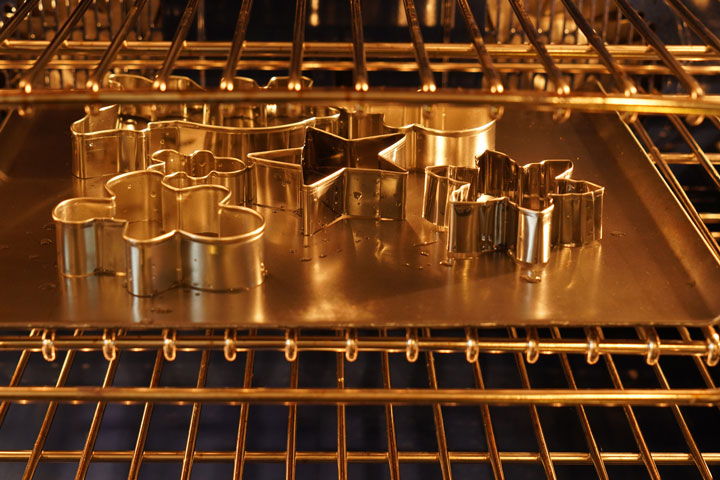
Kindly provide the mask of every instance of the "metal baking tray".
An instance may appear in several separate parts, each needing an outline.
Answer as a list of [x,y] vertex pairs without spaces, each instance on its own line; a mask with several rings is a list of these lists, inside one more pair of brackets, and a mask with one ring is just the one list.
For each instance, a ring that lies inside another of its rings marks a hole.
[[77,279],[61,278],[57,272],[55,234],[50,211],[60,201],[99,186],[79,182],[71,176],[70,123],[83,115],[79,110],[41,110],[28,117],[11,115],[0,137],[0,171],[8,173],[0,185],[0,326],[47,327],[379,327],[529,325],[631,325],[645,324],[706,325],[720,321],[720,267],[630,131],[615,115],[574,114],[566,124],[553,121],[550,113],[508,109],[497,124],[496,148],[523,163],[566,157],[575,163],[574,177],[605,185],[604,239],[592,246],[555,249],[538,282],[532,283],[507,254],[499,252],[445,266],[444,235],[420,217],[424,175],[414,172],[408,182],[407,221],[343,220],[310,237],[301,236],[300,219],[288,212],[259,209],[267,218],[265,263],[269,274],[262,286],[241,292],[217,293],[176,288],[148,299],[129,295],[122,277],[99,276]]

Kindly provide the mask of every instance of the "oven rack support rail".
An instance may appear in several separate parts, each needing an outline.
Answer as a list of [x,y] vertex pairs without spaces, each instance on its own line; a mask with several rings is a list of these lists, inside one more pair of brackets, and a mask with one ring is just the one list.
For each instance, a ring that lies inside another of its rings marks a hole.
[[[681,0],[666,0],[680,23],[702,43],[695,45],[665,45],[649,24],[627,0],[608,0],[604,6],[605,14],[590,18],[596,7],[563,0],[561,6],[552,4],[551,12],[562,19],[563,31],[558,38],[553,38],[553,24],[547,26],[539,10],[533,20],[519,0],[498,2],[480,31],[477,17],[465,0],[445,1],[443,7],[449,12],[459,11],[472,43],[424,43],[413,0],[402,0],[411,42],[364,42],[361,2],[351,1],[352,42],[306,42],[307,1],[296,0],[292,42],[246,42],[247,28],[252,17],[252,0],[243,0],[232,42],[187,41],[191,25],[197,23],[201,39],[205,37],[204,1],[189,0],[171,41],[158,41],[149,34],[140,41],[128,40],[131,32],[138,31],[138,18],[151,17],[159,2],[136,0],[130,9],[112,8],[112,1],[84,0],[55,19],[53,28],[46,27],[46,7],[38,0],[26,0],[0,28],[0,69],[18,72],[0,92],[1,105],[22,107],[37,104],[98,104],[156,102],[161,92],[163,102],[342,102],[383,102],[420,103],[435,102],[482,104],[556,110],[560,119],[573,110],[687,114],[700,116],[720,114],[720,96],[705,92],[700,77],[719,73],[720,39]],[[290,78],[287,91],[233,91],[232,78],[237,70],[287,70]],[[222,70],[221,83],[204,91],[178,93],[167,91],[167,79],[174,69]],[[139,69],[152,73],[156,77],[151,91],[113,92],[102,88],[102,77],[114,68]],[[303,90],[299,78],[308,70],[352,70],[355,88]],[[368,71],[418,71],[419,89],[387,90],[368,84]],[[463,90],[444,88],[436,83],[437,75],[452,71],[484,72],[484,88]],[[681,92],[675,95],[643,93],[637,81],[649,75],[667,75],[679,84]],[[570,74],[595,74],[608,78],[615,89],[609,93],[576,91]],[[512,88],[504,76],[523,72],[543,75],[547,80],[545,89]],[[73,73],[76,85],[50,89],[42,85],[49,70]],[[50,40],[38,40],[32,17],[41,15],[44,28],[56,31]],[[451,28],[453,15],[447,14],[442,21],[445,29]],[[100,22],[102,12],[108,18],[114,13],[120,20]],[[508,23],[507,34],[499,23]],[[82,31],[83,40],[76,40],[78,31]],[[567,45],[566,39],[574,39],[574,45]],[[610,30],[614,19],[615,36]],[[513,45],[515,36],[522,42]]]
[[[499,330],[471,329],[456,337],[445,331],[390,331],[378,330],[334,332],[305,330],[258,332],[171,331],[153,332],[116,331],[63,333],[36,329],[25,335],[3,336],[1,347],[20,354],[8,386],[0,387],[0,426],[7,421],[12,403],[42,402],[47,407],[33,449],[0,449],[0,462],[25,463],[24,478],[31,478],[42,463],[66,463],[77,469],[76,478],[86,478],[91,465],[108,462],[128,464],[128,478],[137,478],[143,463],[181,463],[181,478],[190,478],[194,467],[205,463],[233,465],[233,478],[240,478],[251,463],[285,463],[286,478],[295,478],[299,464],[336,464],[339,478],[345,479],[352,464],[385,464],[392,478],[399,478],[402,464],[432,464],[439,467],[443,479],[452,478],[453,467],[462,464],[487,464],[496,478],[503,478],[509,465],[536,465],[551,479],[563,466],[584,466],[601,478],[609,478],[608,470],[620,466],[642,466],[652,478],[660,478],[664,467],[683,466],[708,479],[720,464],[720,450],[703,450],[691,431],[698,425],[687,420],[698,408],[709,415],[718,415],[720,391],[716,385],[719,338],[714,328],[688,330],[685,326],[673,329],[625,329],[626,337],[607,339],[603,335],[613,329],[588,328],[584,338],[577,338],[577,329],[554,328],[538,330],[509,327],[502,336]],[[302,450],[297,448],[299,435],[298,409],[310,404],[326,404],[337,411],[336,450]],[[108,405],[144,404],[134,450],[95,449]],[[257,405],[271,403],[287,407],[287,450],[281,451],[248,449],[248,437],[256,433],[248,425],[248,415]],[[160,405],[191,405],[185,450],[150,449],[146,443],[154,409]],[[202,410],[220,403],[240,410],[235,450],[207,450],[198,448]],[[87,432],[83,448],[62,450],[44,448],[60,405],[96,404],[91,421],[78,429]],[[352,408],[370,405],[383,405],[387,449],[357,451],[347,447]],[[406,405],[429,405],[438,446],[437,451],[409,450],[400,447],[397,440],[403,425],[396,416]],[[503,450],[492,427],[502,408],[514,405],[529,409],[532,428],[528,434],[537,439],[538,451]],[[482,419],[482,432],[488,445],[486,450],[458,450],[450,447],[450,431],[446,431],[446,419],[459,404],[478,408]],[[546,439],[553,426],[543,422],[545,409],[572,408],[582,429],[587,448],[579,451],[554,450]],[[679,451],[655,450],[637,417],[645,406],[669,411],[686,449]],[[599,427],[590,411],[594,408],[622,411],[637,450],[624,451],[603,448],[592,427]],[[327,353],[336,359],[336,388],[301,388],[299,370],[306,353],[314,350]],[[154,352],[154,363],[148,387],[113,387],[120,363],[139,351]],[[380,355],[383,388],[358,389],[346,384],[348,370],[359,356]],[[195,351],[200,354],[195,387],[160,386],[163,368],[171,368],[178,354]],[[266,388],[253,385],[254,377],[267,359],[259,357],[260,350],[276,350],[290,365],[282,379],[289,387]],[[95,386],[70,386],[71,370],[82,368],[79,355],[100,351],[107,360],[101,383]],[[220,349],[224,355],[214,361],[238,363],[238,372],[242,372],[242,387],[214,388],[206,385],[211,363],[210,351]],[[676,388],[670,385],[678,380],[662,367],[672,357],[680,356],[692,361],[706,388]],[[445,388],[437,366],[446,359],[460,356],[475,386],[471,388]],[[551,355],[560,364],[566,388],[534,388],[540,377],[533,364]],[[521,388],[498,388],[489,384],[490,357],[507,362],[516,370]],[[427,383],[424,388],[408,388],[401,385],[397,361],[425,364]],[[22,376],[39,361],[57,365],[54,386],[28,385]],[[629,357],[640,358],[641,375],[652,375],[657,386],[653,388],[635,388],[622,365]],[[586,387],[582,365],[594,365],[608,376],[613,388]],[[585,358],[575,363],[578,354]]]

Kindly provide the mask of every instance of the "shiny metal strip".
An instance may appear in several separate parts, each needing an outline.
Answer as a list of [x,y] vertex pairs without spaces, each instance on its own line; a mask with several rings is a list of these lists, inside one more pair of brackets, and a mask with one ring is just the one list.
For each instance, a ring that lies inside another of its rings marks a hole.
[[128,35],[135,25],[140,12],[145,6],[148,0],[136,0],[128,12],[126,17],[118,31],[97,65],[94,70],[90,73],[85,86],[95,92],[99,91],[103,77],[117,57],[118,53],[125,43]]
[[[702,478],[708,480],[713,478],[712,474],[696,443],[679,406],[675,405],[671,405],[670,407],[680,430],[687,445],[691,456]],[[658,361],[652,364],[652,368],[662,389],[670,390],[670,386]],[[636,328],[640,338],[644,339],[649,337],[648,332],[657,337],[657,334],[652,326],[648,328]]]
[[[107,403],[105,402],[98,402],[86,439],[75,477],[75,480],[82,480],[86,478],[94,450],[95,445]],[[119,354],[116,354],[114,359],[108,363],[108,367],[103,381],[102,388],[106,388],[112,385],[117,369],[119,362]]]
[[[7,386],[13,387],[18,385],[22,377],[30,357],[31,351],[28,349],[23,349],[13,374]],[[12,402],[6,401],[0,402],[0,426],[2,426],[10,406]],[[29,334],[30,337],[39,335],[40,329],[32,329]]]
[[676,198],[680,203],[692,222],[696,230],[707,246],[716,261],[720,264],[720,245],[714,240],[712,235],[703,221],[678,180],[640,121],[635,121],[630,123],[642,142],[648,150],[658,169],[662,174]]
[[[399,480],[399,455],[397,447],[397,441],[395,429],[393,409],[392,404],[388,402],[384,404],[385,408],[387,441],[388,450],[385,458],[388,463],[390,480]],[[383,351],[381,355],[381,365],[383,381],[383,387],[385,391],[389,392],[392,388],[389,364],[389,356],[387,351]],[[386,334],[386,330],[381,333]]]
[[293,33],[292,48],[289,67],[289,80],[287,86],[288,90],[300,91],[303,87],[302,76],[302,65],[304,49],[304,35],[307,11],[306,0],[296,0]]
[[179,56],[184,46],[185,40],[190,29],[200,0],[188,0],[188,1],[173,38],[162,65],[159,70],[153,83],[153,87],[164,92],[167,88],[167,81],[173,69],[173,65]]
[[[150,421],[154,408],[154,404],[149,398],[145,404],[136,442],[134,450],[132,454],[128,477],[129,480],[136,480],[139,474],[141,465],[144,459],[145,444],[147,437]],[[162,349],[159,349],[157,353],[150,382],[150,389],[156,390],[162,370],[164,357]]]
[[673,73],[685,87],[692,98],[696,98],[705,94],[697,80],[687,73],[677,59],[669,52],[660,38],[649,27],[632,6],[625,0],[614,0],[619,9],[628,19],[642,37],[658,54],[666,65],[671,69]]
[[[345,405],[338,403],[337,410],[337,458],[338,480],[347,480],[348,472],[347,432],[346,429],[346,416]],[[336,356],[337,389],[345,389],[345,374],[344,363],[345,359],[344,354],[338,352]]]
[[557,95],[566,95],[570,93],[570,87],[562,77],[561,73],[557,67],[543,44],[538,37],[537,31],[529,17],[522,3],[518,0],[508,0],[522,28],[523,32],[527,35],[527,39],[534,48],[550,79],[553,83]]
[[61,27],[57,31],[46,48],[38,58],[34,62],[32,67],[24,72],[18,83],[19,88],[26,94],[31,93],[35,79],[44,70],[48,63],[57,52],[58,49],[71,33],[74,26],[83,16],[88,7],[93,4],[93,0],[80,0],[77,6],[68,17]]
[[[695,155],[691,153],[677,153],[673,152],[671,153],[667,152],[662,154],[662,156],[668,164],[673,165],[673,164],[684,165],[697,165],[697,159]],[[707,157],[716,169],[720,166],[720,154],[716,153],[711,153],[705,152],[706,157]]]
[[414,2],[414,0],[403,0],[406,18],[420,77],[422,92],[434,92],[436,88],[432,70],[429,61],[422,36],[417,13]]
[[[481,404],[480,406],[488,451],[488,457],[496,480],[504,480],[504,472],[502,466],[502,462],[499,454],[490,412],[489,405],[485,404]],[[472,364],[473,376],[476,387],[481,390],[485,390],[485,386],[478,358]],[[477,339],[477,334],[473,336]]]
[[[623,410],[636,442],[638,446],[641,457],[646,467],[651,478],[655,480],[660,480],[661,477],[651,453],[645,440],[632,408],[630,405],[623,405]],[[610,354],[603,355],[603,357],[614,387],[620,392],[625,391],[615,364]],[[604,336],[601,328],[597,327],[596,331],[599,338],[603,340]]]
[[[607,480],[609,476],[596,441],[591,429],[588,418],[583,405],[578,405],[576,409],[583,432],[585,436],[594,467],[599,478]],[[564,374],[569,387],[573,390],[577,390],[577,385],[575,381],[567,354],[561,353],[559,357]],[[551,330],[553,338],[561,338],[560,329],[552,326]]]
[[[529,407],[533,428],[539,449],[539,457],[547,478],[553,479],[557,478],[554,466],[548,450],[543,431],[540,421],[536,405],[532,404]],[[528,390],[532,389],[524,359],[522,354],[516,352],[515,359],[521,381],[522,387]],[[514,326],[509,329],[510,336],[517,339],[517,332]]]
[[578,27],[583,33],[592,47],[594,48],[598,55],[600,60],[607,68],[614,79],[620,91],[628,97],[637,93],[637,89],[632,81],[616,60],[609,52],[605,45],[605,43],[598,33],[593,29],[576,4],[574,0],[562,0],[562,2]]
[[[357,337],[357,347],[360,352],[374,352],[405,353],[406,343],[403,336],[382,335]],[[538,352],[542,354],[564,353],[573,354],[588,354],[588,339],[562,338],[558,339],[539,337],[537,343]],[[298,351],[317,351],[344,352],[346,348],[346,338],[339,336],[319,336],[307,335],[298,337],[297,344]],[[647,351],[647,344],[637,339],[599,340],[596,347],[598,354],[606,353],[644,356]],[[662,356],[706,355],[707,343],[701,340],[677,340],[669,339],[663,341],[658,348]],[[481,337],[476,340],[479,353],[503,353],[524,352],[528,346],[525,341],[501,337]],[[237,336],[235,343],[238,351],[267,350],[283,351],[285,344],[283,338],[275,336],[259,336],[248,334]],[[446,337],[421,338],[417,340],[419,352],[431,351],[439,353],[464,353],[467,348],[467,342],[458,338]],[[102,335],[84,335],[80,337],[57,335],[54,344],[57,351],[76,349],[101,351],[103,344]],[[159,335],[126,335],[115,340],[117,350],[155,350],[163,347],[163,337]],[[225,344],[224,336],[216,335],[212,337],[185,335],[175,341],[178,351],[191,351],[201,349],[222,350]],[[43,340],[38,336],[0,337],[0,350],[28,350],[39,353]]]
[[[443,479],[448,480],[452,480],[452,471],[450,461],[448,455],[448,450],[441,405],[439,404],[433,404],[432,408],[438,447],[438,459],[440,466]],[[428,377],[429,389],[438,390],[437,374],[435,368],[434,356],[432,352],[426,352],[426,364]],[[424,329],[424,337],[430,337],[431,333],[431,329]]]
[[[522,105],[527,109],[541,110],[562,108],[595,112],[613,112],[666,113],[716,115],[720,114],[720,97],[710,95],[694,99],[686,95],[638,95],[628,98],[621,94],[578,93],[559,96],[551,92],[539,91],[507,91],[499,95],[480,90],[443,90],[433,94],[432,102],[471,105],[477,105],[487,103],[499,106]],[[407,90],[375,89],[365,92],[358,92],[333,89],[314,88],[300,93],[280,90],[248,90],[228,92],[210,91],[186,92],[163,92],[162,102],[168,104],[197,102],[242,103],[275,103],[290,102],[319,105],[324,104],[328,105],[351,102],[365,103],[369,102],[415,104],[426,104],[429,99],[425,95]],[[158,103],[157,93],[147,92],[117,92],[102,90],[96,94],[81,91],[63,90],[46,90],[37,91],[32,95],[24,95],[15,90],[0,90],[0,105],[7,106],[62,105]]]
[[[22,477],[25,480],[32,480],[39,462],[42,451],[58,406],[58,402],[52,400],[48,406],[46,413],[39,431],[27,464]],[[64,387],[70,372],[76,351],[72,350],[68,350],[59,373],[55,388],[59,388]],[[78,329],[74,331],[74,335],[81,335],[82,331]]]
[[5,42],[14,33],[17,28],[33,9],[39,0],[25,0],[22,5],[7,22],[0,31],[0,43]]
[[[591,456],[586,452],[549,452],[554,465],[585,465],[592,466]],[[643,465],[641,454],[633,452],[617,452],[607,451],[601,453],[602,460],[608,465]],[[681,465],[694,466],[694,461],[691,455],[685,452],[651,452],[652,458],[659,465]],[[298,463],[335,463],[337,459],[337,451],[297,451],[297,459]],[[503,451],[499,453],[500,461],[510,464],[537,464],[540,460],[538,452]],[[352,463],[387,463],[387,452],[369,451],[350,451],[347,460]],[[451,462],[464,463],[490,463],[488,452],[449,451],[448,455]],[[41,462],[77,462],[83,453],[79,450],[70,450],[54,451],[45,450],[41,455]],[[286,456],[285,451],[247,451],[247,462],[276,463],[284,463]],[[194,462],[231,463],[234,457],[234,451],[196,451]],[[93,452],[92,462],[128,462],[132,457],[133,451],[108,450]],[[184,456],[184,451],[145,451],[144,461],[161,463],[180,462]],[[398,459],[404,463],[437,463],[437,452],[401,451]],[[0,462],[26,461],[31,453],[30,449],[17,451],[0,451]],[[703,452],[702,457],[710,465],[720,465],[720,452]]]
[[698,162],[707,173],[711,181],[715,186],[718,191],[720,191],[720,174],[693,136],[685,124],[680,119],[677,115],[671,114],[667,116],[694,154]]
[[494,65],[485,45],[482,34],[476,22],[467,0],[456,0],[470,36],[479,61],[482,66],[482,70],[487,79],[491,93],[502,93],[504,89],[501,77]]
[[[240,407],[240,411],[235,454],[233,458],[233,480],[242,480],[244,466],[246,459],[246,447],[247,427],[250,404],[246,403],[242,403]],[[252,385],[252,381],[254,365],[254,360],[255,350],[249,349],[246,354],[243,388],[250,389]],[[248,334],[252,336],[256,334],[255,330],[251,330]]]
[[245,38],[249,21],[250,12],[252,7],[252,0],[243,0],[241,6],[235,30],[229,55],[221,77],[220,88],[231,91],[234,87],[233,81],[239,60],[244,46]]
[[[202,407],[202,403],[196,402],[193,407],[188,432],[186,446],[183,458],[180,478],[183,480],[190,480],[195,453],[199,423]],[[202,353],[196,388],[201,390],[205,386],[210,357],[210,351],[205,349]],[[207,336],[212,334],[212,330],[206,330]]]
[[350,0],[352,34],[353,38],[353,56],[354,66],[353,70],[355,86],[355,90],[360,91],[367,91],[369,88],[364,40],[361,4],[361,0]]
[[[286,469],[285,476],[285,480],[294,480],[296,473],[296,440],[297,418],[297,403],[291,401],[288,405],[287,447],[286,448],[285,465]],[[298,379],[299,355],[290,364],[290,391],[294,390],[298,388]]]

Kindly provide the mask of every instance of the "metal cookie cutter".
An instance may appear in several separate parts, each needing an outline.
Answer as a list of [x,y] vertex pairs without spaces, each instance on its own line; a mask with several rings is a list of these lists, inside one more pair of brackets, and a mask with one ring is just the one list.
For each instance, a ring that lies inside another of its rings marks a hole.
[[345,107],[351,114],[340,114],[340,134],[349,138],[394,133],[403,133],[407,135],[406,145],[402,154],[396,155],[395,161],[397,165],[408,170],[422,170],[429,166],[448,165],[474,167],[474,158],[486,150],[495,148],[495,120],[491,117],[489,109],[444,104],[417,106],[404,106],[389,104],[354,107]]
[[[338,110],[331,108],[319,108],[288,105],[282,106],[268,104],[254,107],[257,111],[244,112],[242,105],[233,106],[229,112],[221,108],[219,113],[208,114],[207,106],[202,106],[202,122],[194,121],[198,117],[190,114],[198,108],[185,105],[178,107],[128,106],[112,105],[95,110],[71,125],[73,152],[72,174],[79,178],[89,178],[143,169],[149,166],[151,153],[161,149],[173,149],[187,154],[197,150],[209,150],[218,155],[244,159],[248,152],[285,148],[299,147],[303,145],[305,127],[312,126],[331,131],[337,129]],[[114,84],[149,81],[140,76],[110,76],[108,82]],[[276,78],[269,83],[267,88],[275,88],[283,82],[283,78]],[[193,83],[181,82],[182,77],[176,77],[178,88]],[[257,84],[248,79],[241,79],[246,83]],[[208,123],[221,123],[217,127]]]
[[310,235],[339,219],[347,217],[356,217],[380,219],[404,219],[407,176],[408,172],[394,163],[392,153],[402,150],[405,140],[404,134],[391,134],[355,139],[348,139],[311,127],[307,129],[305,147],[252,153],[247,157],[254,165],[258,205],[293,211],[302,216],[303,234]]
[[216,157],[212,152],[205,150],[199,150],[189,154],[184,154],[174,150],[159,150],[152,154],[150,170],[157,171],[166,176],[165,182],[177,187],[181,186],[186,187],[198,185],[220,185],[228,189],[231,195],[227,203],[232,205],[245,206],[253,205],[253,184],[249,166],[244,162],[236,158],[228,157]]
[[127,289],[132,295],[149,296],[176,286],[181,286],[216,291],[228,291],[251,288],[261,284],[264,278],[263,249],[264,217],[249,208],[231,205],[232,192],[224,186],[202,184],[212,179],[212,173],[205,177],[191,177],[182,171],[167,176],[156,170],[142,170],[113,177],[105,185],[110,198],[74,198],[61,202],[52,210],[56,225],[60,272],[66,276],[86,276],[94,274],[127,275]]
[[476,158],[477,168],[443,166],[426,168],[425,187],[422,216],[447,232],[447,250],[450,257],[465,258],[505,248],[516,261],[532,264],[543,264],[549,260],[551,246],[578,246],[602,239],[602,212],[604,188],[588,181],[571,180],[573,164],[570,160],[548,160],[521,166],[506,155],[495,151],[487,151]]

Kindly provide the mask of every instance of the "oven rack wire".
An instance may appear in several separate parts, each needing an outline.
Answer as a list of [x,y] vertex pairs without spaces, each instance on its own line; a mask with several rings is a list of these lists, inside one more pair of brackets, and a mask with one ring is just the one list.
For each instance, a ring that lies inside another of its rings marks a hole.
[[[451,478],[458,465],[484,465],[499,479],[518,465],[533,465],[551,479],[566,466],[580,466],[602,479],[616,468],[640,465],[655,479],[671,466],[687,467],[685,471],[709,479],[720,464],[720,451],[713,447],[702,449],[691,431],[699,428],[696,416],[716,416],[720,398],[718,362],[720,339],[715,329],[644,328],[624,330],[620,339],[613,330],[596,327],[583,331],[555,327],[537,330],[512,327],[505,329],[470,329],[466,331],[402,330],[324,331],[158,331],[51,332],[39,329],[2,338],[2,352],[13,352],[17,360],[7,386],[0,387],[0,425],[7,422],[12,402],[41,402],[45,413],[32,449],[0,449],[0,463],[22,465],[25,478],[31,478],[41,464],[62,464],[76,471],[76,478],[85,478],[92,464],[123,464],[130,478],[137,478],[144,463],[180,464],[180,478],[187,478],[203,464],[227,466],[237,479],[254,463],[284,463],[286,478],[293,478],[301,465],[335,464],[338,478],[348,478],[348,469],[357,464],[380,464],[391,478],[397,478],[406,464],[428,464],[439,468],[442,478]],[[336,412],[336,450],[299,449],[298,410],[313,404],[329,405]],[[154,450],[146,444],[155,409],[162,405],[186,405],[187,438],[184,450]],[[109,434],[102,429],[106,408],[142,404],[144,413],[130,428],[136,434],[133,450],[108,450],[95,447],[99,437]],[[269,434],[249,427],[248,416],[261,404],[278,404],[287,413],[286,448],[281,451],[251,449],[252,436]],[[197,441],[204,428],[200,414],[218,403],[234,407],[238,412],[234,449],[201,449]],[[377,404],[384,409],[383,426],[387,449],[363,450],[348,449],[353,408]],[[62,404],[94,406],[94,412],[75,428],[86,434],[82,450],[45,448],[59,409]],[[531,430],[520,432],[537,440],[537,451],[504,450],[496,437],[503,433],[493,429],[493,418],[514,404],[529,409]],[[405,450],[398,443],[403,425],[400,411],[414,405],[429,405],[438,450]],[[643,433],[642,408],[667,411],[682,439],[683,450],[652,449],[654,441]],[[457,449],[457,432],[453,432],[453,410],[463,405],[478,407],[487,448],[480,450]],[[598,435],[597,410],[621,412],[634,441],[633,450],[608,449]],[[558,426],[547,420],[547,410],[563,409],[577,421],[587,448],[577,451],[555,450],[551,431]],[[131,357],[144,353],[152,361],[147,386],[112,386],[124,362],[136,369]],[[334,386],[307,387],[309,371],[298,368],[315,353],[335,361]],[[161,381],[163,369],[171,369],[177,357],[194,353],[198,364],[196,378],[177,387]],[[355,388],[352,367],[370,356],[379,357],[378,388]],[[237,387],[208,386],[208,378],[220,364],[234,364]],[[272,388],[255,384],[257,374],[274,361],[288,364]],[[462,371],[471,386],[449,389],[442,375],[448,359],[454,360],[450,368]],[[52,375],[45,377],[46,386],[24,382],[22,378],[44,361],[54,366]],[[516,371],[516,387],[498,386],[496,359]],[[665,369],[674,357],[690,362],[681,377],[696,375],[700,385],[690,387],[677,376],[676,367]],[[93,379],[77,385],[77,372],[90,355],[95,358]],[[425,372],[424,386],[408,385],[405,377],[408,364]],[[549,357],[560,375],[553,388],[546,388]],[[588,381],[586,368],[597,368],[607,378]],[[639,388],[637,378],[645,378],[646,384]],[[273,360],[262,352],[272,351]]]
[[[696,435],[703,423],[718,424],[720,338],[715,328],[611,328],[599,326],[582,330],[558,327],[535,329],[403,330],[144,331],[104,330],[0,332],[0,354],[9,373],[0,391],[0,429],[12,421],[12,411],[31,403],[42,410],[29,448],[0,446],[0,465],[29,480],[45,465],[68,467],[75,478],[93,478],[94,467],[120,464],[128,478],[138,478],[147,464],[176,464],[179,478],[189,478],[205,466],[225,466],[238,479],[256,464],[279,463],[286,478],[294,478],[304,465],[329,465],[344,480],[360,465],[382,465],[382,476],[396,480],[412,465],[432,466],[447,480],[462,466],[481,466],[494,478],[514,477],[522,466],[553,479],[577,467],[588,476],[607,478],[625,471],[658,479],[681,468],[685,475],[706,478],[720,474],[720,449]],[[559,29],[537,10],[528,24],[521,0],[491,1],[483,31],[469,43],[424,43],[408,21],[411,43],[363,42],[360,15],[353,14],[353,42],[304,42],[306,1],[298,0],[292,42],[246,41],[244,37],[252,14],[252,1],[243,0],[233,41],[204,41],[203,0],[189,0],[181,16],[188,19],[169,42],[161,39],[158,0],[57,2],[57,10],[44,0],[26,0],[0,29],[0,66],[5,80],[0,92],[0,107],[31,115],[33,106],[53,105],[164,102],[342,102],[460,103],[555,110],[560,121],[573,110],[631,113],[623,115],[718,260],[720,212],[697,200],[720,189],[720,153],[701,146],[695,136],[696,123],[720,130],[720,96],[703,91],[703,79],[719,73],[720,40],[677,0],[666,0],[684,24],[682,44],[664,45],[627,0],[600,2],[548,1],[548,9],[561,16]],[[228,91],[221,82],[237,70],[286,70],[294,80],[309,71],[353,71],[353,84],[348,88],[276,91]],[[300,446],[302,409],[316,404],[329,405],[336,420],[332,434],[335,449],[310,449]],[[142,414],[132,426],[132,449],[99,449],[107,409],[142,405]],[[287,419],[282,449],[253,448],[252,412],[269,403],[278,405]],[[157,410],[167,405],[186,409],[184,448],[156,448],[148,444]],[[237,410],[232,445],[226,449],[201,447],[204,414],[220,404]],[[435,448],[404,448],[401,411],[416,405],[427,407]],[[380,407],[384,448],[352,448],[354,409]],[[58,410],[89,405],[93,413],[74,427],[83,439],[81,448],[57,448],[48,443],[61,420]],[[161,92],[162,80],[177,69],[223,72],[220,81],[199,92]],[[456,440],[449,420],[462,405],[476,407],[482,421],[473,435],[484,437],[484,445],[472,450]],[[155,90],[123,92],[104,90],[99,79],[112,70],[140,72],[159,78]],[[522,407],[530,419],[521,434],[533,439],[533,448],[510,448],[501,441],[508,424],[498,421],[512,405]],[[417,71],[420,79],[419,89],[385,89],[368,82],[373,71]],[[143,385],[116,386],[116,375],[138,355],[150,356],[149,376]],[[576,424],[580,442],[567,449],[552,436],[552,412],[562,411]],[[484,72],[484,88],[457,90],[443,87],[441,76],[453,71]],[[683,143],[685,148],[666,149],[652,138],[644,121],[656,114]],[[307,388],[302,366],[321,354],[324,369],[334,371],[333,385]],[[187,354],[197,361],[197,371],[181,386],[162,383],[163,374]],[[368,358],[377,359],[377,388],[357,388],[351,381],[353,368]],[[600,432],[611,411],[624,427],[626,443],[604,442]],[[222,365],[234,365],[236,381],[220,387],[208,386],[208,376]],[[708,186],[688,187],[676,173],[683,166],[702,171]],[[286,365],[270,388],[256,382],[266,365]],[[99,372],[97,383],[79,385],[71,379],[87,364]],[[678,441],[671,449],[658,446],[651,432],[676,432]],[[609,92],[577,90],[588,75],[602,79]],[[445,363],[462,369],[463,388],[448,384]],[[423,369],[424,383],[410,386],[404,379],[408,366]],[[52,376],[45,382],[27,382],[41,365],[51,366]],[[510,386],[487,374],[510,369],[516,381]],[[680,85],[676,94],[651,89],[664,82]],[[195,22],[199,40],[188,41],[186,27]],[[588,25],[596,30],[600,43],[581,31]],[[459,19],[470,20],[459,0]],[[546,377],[554,371],[558,381],[549,385]],[[646,408],[659,417],[649,422]],[[352,0],[352,13],[361,2]]]
[[[387,101],[410,103],[442,102],[552,109],[568,115],[571,110],[717,115],[720,111],[720,98],[704,89],[701,77],[717,74],[720,39],[681,0],[667,0],[682,27],[683,45],[665,45],[649,22],[626,0],[599,2],[548,1],[549,7],[528,13],[520,0],[489,1],[484,18],[478,18],[465,0],[457,0],[457,10],[470,35],[471,43],[450,43],[450,34],[455,22],[455,1],[443,0],[442,12],[443,43],[424,43],[414,0],[402,0],[411,42],[364,42],[362,9],[360,1],[350,1],[352,42],[306,42],[307,0],[296,0],[291,42],[248,41],[246,37],[252,13],[252,0],[243,0],[232,41],[206,41],[205,2],[188,0],[171,41],[158,40],[160,1],[137,0],[130,6],[111,0],[82,0],[59,9],[46,6],[44,0],[27,0],[6,19],[0,31],[1,68],[13,74],[0,91],[0,103],[10,106],[26,106],[34,104],[100,104],[156,101],[160,91],[164,102],[203,101],[257,102],[296,101],[302,102]],[[288,91],[233,90],[232,78],[237,70],[286,70],[290,78]],[[220,82],[204,91],[166,92],[168,76],[177,68],[202,71],[222,71]],[[153,90],[120,92],[102,89],[102,77],[117,68],[148,71],[155,79]],[[300,76],[308,70],[352,70],[354,88],[336,88],[301,91]],[[368,71],[417,71],[421,88],[388,92],[369,83]],[[437,75],[452,71],[483,72],[484,88],[459,90],[438,86]],[[668,75],[682,87],[673,95],[642,91],[643,76]],[[572,76],[595,74],[611,80],[609,93],[577,91]],[[541,74],[548,80],[542,89],[518,88],[506,76],[519,73]],[[51,71],[70,73],[70,85],[58,79],[54,89],[48,82]],[[187,40],[192,24],[197,24],[197,41]],[[55,32],[49,40],[40,37]]]

